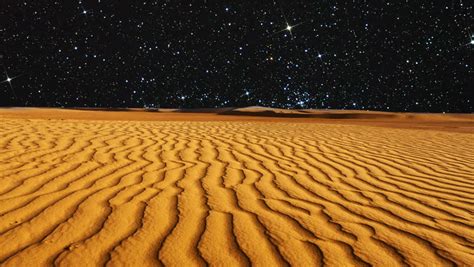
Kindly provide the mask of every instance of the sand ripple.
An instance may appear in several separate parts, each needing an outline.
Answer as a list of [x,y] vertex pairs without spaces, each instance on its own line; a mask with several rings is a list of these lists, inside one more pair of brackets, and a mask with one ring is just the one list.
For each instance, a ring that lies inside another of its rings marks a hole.
[[301,266],[327,265],[338,266],[459,265],[474,266],[474,151],[472,134],[368,127],[363,126],[249,122],[127,122],[2,119],[0,125],[0,261],[6,266],[34,266],[55,264],[65,266],[123,265],[146,266],[166,265],[173,266],[211,265],[228,266],[248,265],[271,266],[291,264]]

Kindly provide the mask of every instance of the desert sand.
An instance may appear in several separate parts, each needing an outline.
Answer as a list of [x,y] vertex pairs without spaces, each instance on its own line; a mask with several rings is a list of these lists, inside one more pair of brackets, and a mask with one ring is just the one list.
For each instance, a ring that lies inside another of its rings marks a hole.
[[4,266],[161,266],[196,266],[209,264],[216,266],[278,266],[291,264],[297,266],[405,266],[474,266],[474,115],[412,114],[348,111],[279,110],[251,107],[252,108],[190,111],[167,110],[163,112],[36,109],[0,109],[0,263]]

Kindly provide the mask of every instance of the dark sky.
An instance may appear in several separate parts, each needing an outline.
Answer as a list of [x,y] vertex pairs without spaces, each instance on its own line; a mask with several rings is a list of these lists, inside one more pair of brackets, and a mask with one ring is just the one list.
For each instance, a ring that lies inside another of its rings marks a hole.
[[141,107],[158,103],[163,107],[204,107],[257,105],[290,108],[368,109],[373,110],[431,112],[473,112],[474,46],[473,1],[308,1],[204,1],[114,1],[110,0],[92,1],[0,0],[0,59],[3,69],[0,80],[0,106],[60,106]]

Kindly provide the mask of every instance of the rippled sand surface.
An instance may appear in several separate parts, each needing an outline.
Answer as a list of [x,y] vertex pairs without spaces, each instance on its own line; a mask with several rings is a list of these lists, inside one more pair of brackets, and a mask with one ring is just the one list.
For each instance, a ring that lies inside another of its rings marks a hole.
[[0,119],[0,262],[6,266],[43,266],[55,264],[65,266],[127,265],[132,266],[189,266],[200,265],[237,266],[241,265],[276,266],[291,264],[297,266],[329,265],[334,266],[399,266],[406,265],[425,266],[474,265],[474,135],[470,133],[335,124],[247,121],[131,121],[36,119],[5,118]]

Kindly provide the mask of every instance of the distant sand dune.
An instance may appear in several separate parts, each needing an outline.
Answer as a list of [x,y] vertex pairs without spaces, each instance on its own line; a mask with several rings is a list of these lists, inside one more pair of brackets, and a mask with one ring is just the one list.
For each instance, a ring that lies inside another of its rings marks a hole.
[[135,266],[182,266],[205,265],[234,266],[254,264],[260,266],[294,265],[301,266],[327,265],[336,266],[400,266],[404,265],[425,266],[474,265],[474,135],[467,133],[385,128],[353,125],[279,122],[211,121],[123,121],[47,120],[2,118],[0,122],[0,262],[6,266],[37,266],[57,264],[64,266],[126,265]]

